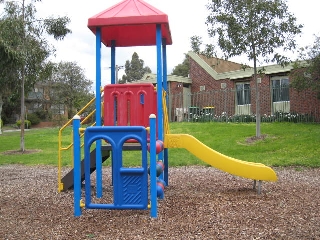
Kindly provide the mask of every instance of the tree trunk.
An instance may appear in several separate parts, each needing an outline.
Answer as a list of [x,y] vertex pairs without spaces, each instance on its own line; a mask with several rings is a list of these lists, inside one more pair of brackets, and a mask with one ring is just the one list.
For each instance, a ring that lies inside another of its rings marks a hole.
[[2,94],[0,92],[0,134],[2,134],[2,125],[1,122],[2,124],[1,118],[2,110],[3,102],[2,98]]
[[21,94],[21,115],[20,117],[21,121],[20,130],[21,128],[20,141],[20,151],[24,152],[25,150],[24,132],[25,128],[25,109],[24,98],[25,100],[24,92],[24,88],[25,74],[24,67],[23,65],[22,76]]
[[253,47],[254,65],[254,77],[256,92],[256,137],[260,137],[261,135],[261,129],[260,124],[261,120],[260,115],[260,93],[258,80],[257,75],[257,71],[256,60],[257,62],[256,55],[255,46],[253,43]]
[[21,121],[20,130],[21,128],[20,141],[20,151],[24,152],[25,150],[24,132],[25,128],[25,91],[24,87],[25,81],[25,41],[25,18],[25,4],[24,6],[25,1],[23,0],[22,5],[23,9],[23,42],[22,40],[23,45],[23,49],[24,55],[23,54],[24,60],[21,76],[21,115],[20,117]]

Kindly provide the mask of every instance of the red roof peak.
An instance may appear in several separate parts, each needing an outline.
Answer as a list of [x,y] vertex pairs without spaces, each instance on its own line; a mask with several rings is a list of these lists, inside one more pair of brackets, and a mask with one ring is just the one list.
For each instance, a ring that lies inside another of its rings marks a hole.
[[101,13],[103,14],[107,14],[111,17],[121,17],[138,16],[142,16],[157,15],[159,14],[163,15],[164,13],[145,2],[141,0],[125,0],[121,2],[106,10]]
[[168,45],[172,44],[171,34],[168,20],[168,16],[159,10],[142,0],[125,0],[99,13],[88,19],[88,27],[95,33],[97,27],[101,27],[102,35],[102,42],[107,46],[111,46],[111,40],[116,40],[116,46],[141,46],[156,45],[155,34],[156,34],[155,27],[156,24],[160,24],[162,31],[162,38],[165,38]]

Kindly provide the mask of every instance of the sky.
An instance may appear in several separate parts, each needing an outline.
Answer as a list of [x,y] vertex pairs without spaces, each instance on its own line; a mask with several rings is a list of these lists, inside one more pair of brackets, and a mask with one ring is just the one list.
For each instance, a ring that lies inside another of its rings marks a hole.
[[[94,82],[95,78],[95,36],[87,27],[88,19],[98,13],[120,2],[120,0],[92,0],[88,1],[78,0],[42,0],[42,2],[36,4],[39,17],[58,16],[67,16],[72,20],[68,27],[73,31],[62,41],[49,40],[56,49],[56,56],[50,60],[57,62],[64,61],[75,62],[85,70],[86,77]],[[172,72],[173,68],[184,61],[184,54],[190,50],[190,37],[195,35],[201,36],[204,43],[211,43],[207,35],[207,31],[205,20],[208,15],[206,7],[208,0],[144,0],[148,3],[168,15],[173,44],[167,47],[167,53],[168,75]],[[319,35],[320,27],[315,21],[320,4],[319,0],[305,0],[302,4],[301,0],[287,0],[288,10],[297,17],[297,23],[304,25],[301,35],[296,38],[298,45],[303,46],[311,45],[314,40],[314,34]],[[131,59],[133,53],[136,51],[140,59],[144,60],[145,65],[150,67],[153,73],[156,73],[156,49],[154,45],[147,47],[125,47],[116,49],[116,64],[120,66],[124,65],[126,61]],[[111,60],[110,55],[110,49],[102,45],[102,85],[110,83],[111,74],[110,69]],[[245,57],[241,56],[229,60],[241,63],[245,63],[252,65]],[[119,71],[119,78],[125,73],[123,69]],[[292,57],[296,56],[292,53]]]

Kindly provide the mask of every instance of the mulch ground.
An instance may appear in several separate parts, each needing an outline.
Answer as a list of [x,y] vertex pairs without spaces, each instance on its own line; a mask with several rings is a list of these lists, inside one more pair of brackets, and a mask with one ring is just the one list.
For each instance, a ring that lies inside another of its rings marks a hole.
[[[169,185],[165,190],[165,198],[159,202],[158,218],[152,219],[148,210],[83,210],[81,217],[73,217],[73,191],[57,193],[57,168],[48,166],[2,165],[0,169],[0,239],[320,239],[320,169],[275,168],[279,179],[277,182],[263,182],[262,192],[259,196],[252,188],[253,181],[233,176],[210,167],[188,167],[170,168]],[[103,171],[104,181],[104,197],[98,201],[111,199],[110,168],[105,167]],[[69,169],[65,168],[63,172],[66,173]]]

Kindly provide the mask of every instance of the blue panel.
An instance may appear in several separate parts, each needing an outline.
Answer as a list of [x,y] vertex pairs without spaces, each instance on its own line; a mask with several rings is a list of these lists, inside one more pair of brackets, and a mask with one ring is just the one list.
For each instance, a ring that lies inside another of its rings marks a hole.
[[140,104],[144,104],[144,94],[140,94]]
[[[97,126],[93,127],[88,127],[85,132],[85,152],[86,158],[89,158],[89,154],[86,154],[90,149],[91,144],[99,139],[103,139],[109,142],[112,147],[113,188],[114,194],[114,204],[93,204],[89,201],[85,203],[88,208],[94,208],[131,209],[147,209],[148,203],[148,179],[147,166],[148,162],[147,155],[147,132],[145,127],[139,126]],[[122,165],[122,145],[129,139],[136,139],[141,144],[142,158],[142,167],[138,168],[124,168]],[[87,184],[87,180],[89,183],[91,178],[86,176],[86,198],[90,198],[90,184]],[[89,160],[87,160],[87,164],[89,164]]]
[[123,175],[122,178],[122,183],[123,205],[132,204],[143,204],[143,200],[144,198],[143,196],[145,192],[145,189],[143,189],[143,184],[141,184],[143,179],[142,176],[137,176],[130,174],[128,175]]

